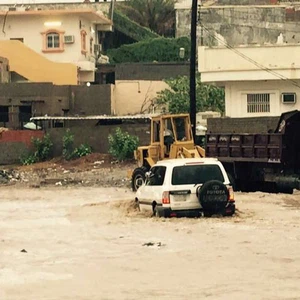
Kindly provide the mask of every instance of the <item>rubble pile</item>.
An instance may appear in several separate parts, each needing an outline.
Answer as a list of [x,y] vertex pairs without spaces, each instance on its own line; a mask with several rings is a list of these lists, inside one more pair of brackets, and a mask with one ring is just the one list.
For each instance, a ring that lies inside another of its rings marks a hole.
[[81,160],[68,162],[45,163],[28,166],[17,166],[13,168],[7,168],[0,169],[0,185],[11,185],[13,184],[32,187],[53,186],[98,186],[109,187],[113,186],[120,187],[130,187],[130,178],[128,178],[128,170],[134,169],[134,164],[127,163],[127,164],[112,161],[98,160],[90,161],[91,159],[86,158],[85,161]]

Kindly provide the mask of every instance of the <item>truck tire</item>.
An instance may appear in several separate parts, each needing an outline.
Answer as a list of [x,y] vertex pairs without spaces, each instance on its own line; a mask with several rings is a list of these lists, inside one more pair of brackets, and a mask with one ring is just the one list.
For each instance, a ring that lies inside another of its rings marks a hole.
[[227,187],[221,182],[216,180],[212,180],[207,182],[200,188],[200,189],[198,193],[198,197],[200,204],[202,207],[204,215],[207,216],[214,214],[221,213],[223,212],[225,208],[228,203],[228,199],[229,193]]
[[137,191],[137,190],[145,181],[147,169],[144,167],[140,167],[138,168],[137,168],[133,171],[131,183],[132,189],[133,191]]

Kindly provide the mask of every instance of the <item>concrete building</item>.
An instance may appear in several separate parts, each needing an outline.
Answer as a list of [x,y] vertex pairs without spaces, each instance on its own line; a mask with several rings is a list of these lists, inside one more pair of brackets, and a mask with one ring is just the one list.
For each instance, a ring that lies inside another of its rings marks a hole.
[[10,82],[10,72],[9,63],[8,59],[4,57],[0,57],[0,84],[2,83],[6,83]]
[[300,44],[286,44],[282,45],[256,46],[246,46],[233,48],[219,47],[199,47],[198,54],[199,72],[201,72],[201,80],[205,83],[216,83],[217,85],[225,87],[225,113],[227,117],[245,117],[278,116],[282,113],[291,110],[300,109],[300,64],[298,58],[298,54],[300,50]]
[[[217,1],[204,1],[199,11],[200,20],[197,29],[198,44],[208,46],[224,45],[224,42],[231,46],[250,45],[276,44],[280,40],[284,43],[296,43],[300,42],[300,32],[298,26],[300,18],[299,2],[288,2],[280,1],[279,5],[276,0],[247,0],[243,1],[229,0],[219,0]],[[176,37],[190,36],[191,15],[190,13],[192,0],[183,0],[175,5],[176,13]]]
[[[59,63],[70,63],[76,66],[78,70],[78,83],[94,81],[95,75],[95,65],[101,50],[101,32],[112,31],[112,23],[103,13],[90,9],[69,9],[53,10],[38,8],[32,8],[29,6],[18,7],[11,7],[6,11],[0,11],[0,16],[3,20],[3,27],[0,33],[0,40],[12,40],[21,42],[36,53],[46,58],[51,61]],[[22,53],[20,45],[19,58],[30,63],[34,66],[38,63],[28,51]],[[13,59],[10,59],[10,64],[14,64]],[[37,66],[43,70],[44,65]]]
[[60,63],[52,61],[39,54],[23,44],[22,42],[13,40],[2,40],[0,43],[0,54],[5,57],[9,65],[8,71],[6,75],[6,79],[1,83],[6,83],[10,82],[14,83],[35,82],[43,83],[42,82],[52,83],[58,85],[77,85],[78,81],[78,73],[76,65],[71,63]]
[[[79,115],[83,116],[103,114],[110,115],[113,109],[111,101],[111,85],[93,85],[89,86],[67,85],[55,85],[48,83],[12,83],[10,84],[0,84],[0,127],[6,127],[12,129],[22,129],[25,123],[29,122],[31,116],[70,116]],[[51,126],[58,127],[62,125],[58,123]]]

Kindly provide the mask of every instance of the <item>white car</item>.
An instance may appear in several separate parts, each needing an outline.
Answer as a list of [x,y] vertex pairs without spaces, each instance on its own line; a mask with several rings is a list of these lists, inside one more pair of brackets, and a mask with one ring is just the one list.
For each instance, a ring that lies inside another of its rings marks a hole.
[[196,158],[186,159],[177,159],[163,160],[156,163],[147,174],[145,183],[137,190],[135,199],[138,203],[141,211],[151,211],[153,215],[161,217],[190,216],[210,216],[214,214],[220,214],[230,216],[234,214],[235,210],[235,206],[233,190],[226,172],[222,164],[217,159],[209,158]]

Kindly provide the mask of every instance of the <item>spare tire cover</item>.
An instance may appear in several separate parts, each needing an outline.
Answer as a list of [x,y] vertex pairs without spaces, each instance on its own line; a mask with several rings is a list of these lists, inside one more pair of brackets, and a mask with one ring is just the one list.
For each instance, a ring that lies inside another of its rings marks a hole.
[[228,202],[228,200],[229,192],[227,188],[222,182],[216,180],[212,180],[207,182],[200,188],[198,196],[199,201],[203,209],[203,210],[210,211],[219,211],[225,208]]

